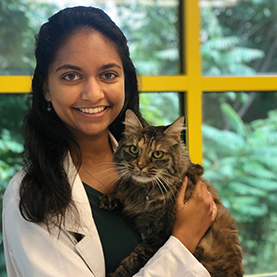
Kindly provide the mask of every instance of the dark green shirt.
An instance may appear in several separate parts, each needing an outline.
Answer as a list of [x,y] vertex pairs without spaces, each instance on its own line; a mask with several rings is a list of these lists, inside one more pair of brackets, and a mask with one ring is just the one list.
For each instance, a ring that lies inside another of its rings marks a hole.
[[105,259],[106,273],[113,272],[119,265],[122,260],[129,255],[134,248],[141,240],[140,234],[133,229],[131,223],[121,214],[120,210],[107,211],[105,210],[99,209],[99,197],[103,195],[102,193],[98,191],[84,183],[83,184],[88,196],[92,211],[94,219],[101,241]]

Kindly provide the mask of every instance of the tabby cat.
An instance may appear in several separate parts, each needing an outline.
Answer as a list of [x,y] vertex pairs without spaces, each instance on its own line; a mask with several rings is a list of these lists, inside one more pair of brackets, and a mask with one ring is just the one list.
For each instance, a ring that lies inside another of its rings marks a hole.
[[194,189],[196,183],[200,180],[206,184],[213,197],[218,209],[218,214],[214,222],[200,242],[194,253],[195,257],[202,263],[213,277],[243,277],[242,256],[242,251],[238,237],[238,232],[235,221],[228,211],[222,204],[215,190],[202,176],[204,171],[202,166],[191,162],[185,145],[180,139],[180,134],[183,129],[184,118],[180,117],[170,126],[153,127],[141,122],[132,111],[127,110],[125,121],[125,131],[114,157],[117,169],[121,178],[121,182],[116,192],[104,195],[100,200],[100,208],[111,209],[121,205],[125,214],[134,222],[135,226],[142,234],[143,242],[136,246],[130,255],[124,259],[115,272],[108,275],[115,277],[130,277],[138,271],[168,239],[172,232],[175,220],[175,199],[186,175],[189,180],[186,192],[185,201],[189,199]]

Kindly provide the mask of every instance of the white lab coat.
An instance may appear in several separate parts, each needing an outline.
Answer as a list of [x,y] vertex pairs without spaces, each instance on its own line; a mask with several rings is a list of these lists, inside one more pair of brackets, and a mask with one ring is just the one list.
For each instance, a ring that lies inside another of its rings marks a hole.
[[[68,210],[64,225],[59,233],[58,227],[53,227],[50,235],[44,225],[40,225],[26,221],[21,215],[19,209],[19,187],[24,174],[23,170],[16,174],[10,183],[5,193],[3,203],[3,237],[7,271],[9,277],[78,277],[105,277],[105,266],[103,252],[99,236],[96,228],[88,199],[82,183],[69,154],[65,164],[65,169],[72,187],[72,196],[78,210],[80,219],[81,227],[74,221],[74,214]],[[165,244],[134,277],[193,277],[197,276],[205,277],[210,276],[206,270],[183,245],[179,240],[172,236]],[[83,237],[78,243],[75,238],[74,233],[82,234]]]

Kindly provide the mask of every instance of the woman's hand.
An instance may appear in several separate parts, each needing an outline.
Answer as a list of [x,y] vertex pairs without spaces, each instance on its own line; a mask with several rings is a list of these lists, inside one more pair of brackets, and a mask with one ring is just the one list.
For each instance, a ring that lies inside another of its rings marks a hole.
[[206,185],[202,182],[198,182],[192,195],[190,199],[184,204],[184,198],[187,186],[188,181],[187,176],[180,190],[176,200],[176,221],[175,225],[173,229],[172,235],[179,239],[186,247],[193,254],[198,244],[210,226],[211,226],[215,219],[217,214],[217,208],[212,196],[208,190]]

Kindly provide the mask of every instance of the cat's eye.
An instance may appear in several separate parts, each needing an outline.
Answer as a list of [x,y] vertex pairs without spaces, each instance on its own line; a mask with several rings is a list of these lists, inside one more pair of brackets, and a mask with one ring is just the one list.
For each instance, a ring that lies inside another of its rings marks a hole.
[[135,155],[137,155],[139,152],[139,148],[137,146],[133,145],[132,146],[131,145],[129,149],[130,153],[131,153]]
[[164,153],[163,151],[157,150],[159,151],[154,151],[153,154],[152,154],[155,159],[159,159],[163,157]]

